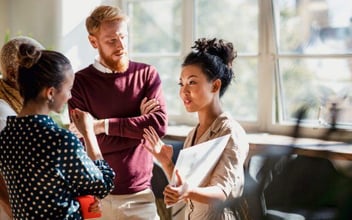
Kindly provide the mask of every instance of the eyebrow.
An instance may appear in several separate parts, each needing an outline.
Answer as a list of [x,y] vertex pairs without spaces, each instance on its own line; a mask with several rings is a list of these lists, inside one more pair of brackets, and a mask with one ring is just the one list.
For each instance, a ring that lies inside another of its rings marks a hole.
[[[198,76],[196,75],[191,75],[187,77],[187,79],[194,78],[192,77],[198,78]],[[179,78],[179,80],[182,80],[182,78]]]

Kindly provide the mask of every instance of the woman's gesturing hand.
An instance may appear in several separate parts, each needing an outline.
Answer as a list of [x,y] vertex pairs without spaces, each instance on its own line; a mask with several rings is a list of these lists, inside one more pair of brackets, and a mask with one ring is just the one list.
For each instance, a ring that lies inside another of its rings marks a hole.
[[79,132],[80,133],[84,136],[85,135],[89,132],[93,131],[94,133],[93,122],[93,118],[88,112],[80,111],[82,110],[75,108],[77,109],[71,110],[71,118],[74,123],[75,126]]
[[145,140],[143,145],[145,149],[147,149],[159,162],[163,167],[166,172],[169,175],[169,179],[173,170],[174,165],[172,161],[173,149],[171,145],[165,145],[163,141],[160,138],[155,130],[152,126],[148,126],[150,127],[144,129],[144,133],[143,136]]

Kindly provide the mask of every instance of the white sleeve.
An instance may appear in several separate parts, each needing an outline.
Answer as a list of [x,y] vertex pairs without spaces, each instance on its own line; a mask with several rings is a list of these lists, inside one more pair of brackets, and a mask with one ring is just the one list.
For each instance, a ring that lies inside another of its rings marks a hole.
[[0,99],[0,132],[6,125],[6,121],[8,116],[13,115],[17,115],[16,113],[10,106],[7,102],[2,99]]

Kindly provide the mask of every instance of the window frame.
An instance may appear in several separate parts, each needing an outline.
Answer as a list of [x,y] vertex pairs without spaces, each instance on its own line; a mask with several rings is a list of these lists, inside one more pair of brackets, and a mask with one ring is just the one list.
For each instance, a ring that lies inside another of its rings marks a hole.
[[[271,117],[269,122],[265,123],[268,125],[265,130],[270,133],[288,135],[292,135],[296,127],[296,123],[283,122],[283,112],[278,109],[280,105],[282,106],[281,102],[283,102],[280,91],[281,84],[278,64],[280,58],[290,59],[301,58],[339,58],[352,57],[352,54],[301,54],[279,53],[278,42],[276,38],[277,24],[275,24],[275,17],[279,17],[278,0],[261,0],[260,10],[263,14],[261,28],[269,30],[266,36],[261,32],[260,37],[267,36],[267,39],[262,40],[260,46],[260,50],[265,51],[265,43],[267,43],[269,52],[266,54],[267,58],[261,63],[263,66],[270,65],[270,67],[264,67],[260,69],[268,68],[268,70],[271,74],[270,82],[266,83],[274,82],[271,87],[273,88],[271,95],[272,102],[271,109],[272,114],[267,114],[266,117]],[[328,132],[330,128],[320,126],[316,126],[312,124],[299,124],[299,134],[295,134],[303,137],[322,138]],[[337,131],[330,134],[331,139],[351,141],[350,135],[352,134],[352,128],[348,129],[342,128],[337,128]],[[259,72],[260,77],[264,75],[264,72]],[[268,108],[269,106],[263,104],[264,108]],[[270,11],[273,13],[265,13]]]
[[[296,127],[296,123],[289,123],[281,122],[282,117],[282,113],[277,111],[280,104],[280,87],[279,80],[280,74],[276,72],[277,68],[277,61],[281,58],[329,57],[333,58],[338,57],[352,57],[352,54],[330,54],[326,55],[314,54],[307,55],[287,54],[279,54],[277,44],[275,31],[277,26],[275,23],[275,16],[279,16],[278,4],[277,0],[258,0],[258,35],[258,48],[259,50],[257,54],[245,54],[237,53],[240,58],[258,58],[258,64],[257,68],[258,74],[258,98],[257,121],[251,122],[238,120],[248,133],[268,133],[284,135],[291,135]],[[182,44],[179,56],[183,57],[187,54],[195,39],[195,10],[196,0],[181,0],[182,6],[182,21],[183,27],[181,37]],[[304,137],[321,138],[328,130],[328,128],[300,124],[300,136]],[[174,124],[196,125],[197,121],[195,117],[191,117],[184,109],[179,115],[170,115],[170,121]],[[346,140],[351,140],[352,128],[350,129],[338,129],[338,133],[332,134],[331,139]],[[135,58],[149,56],[162,56],[166,55],[177,56],[177,54],[131,54]],[[143,0],[120,0],[120,6],[127,12],[127,6],[129,2],[138,2]],[[189,118],[189,122],[184,120]]]

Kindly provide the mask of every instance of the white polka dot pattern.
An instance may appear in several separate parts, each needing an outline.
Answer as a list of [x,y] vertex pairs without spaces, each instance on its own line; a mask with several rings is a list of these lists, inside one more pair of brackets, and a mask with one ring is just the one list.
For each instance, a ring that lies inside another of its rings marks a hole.
[[0,135],[0,170],[6,182],[8,188],[14,219],[82,219],[79,212],[79,204],[75,199],[76,196],[89,194],[102,198],[106,196],[113,188],[113,180],[115,176],[114,172],[104,160],[92,161],[87,155],[79,139],[72,133],[64,129],[59,128],[49,116],[43,115],[36,115],[17,118],[13,116],[8,117],[7,125]]

